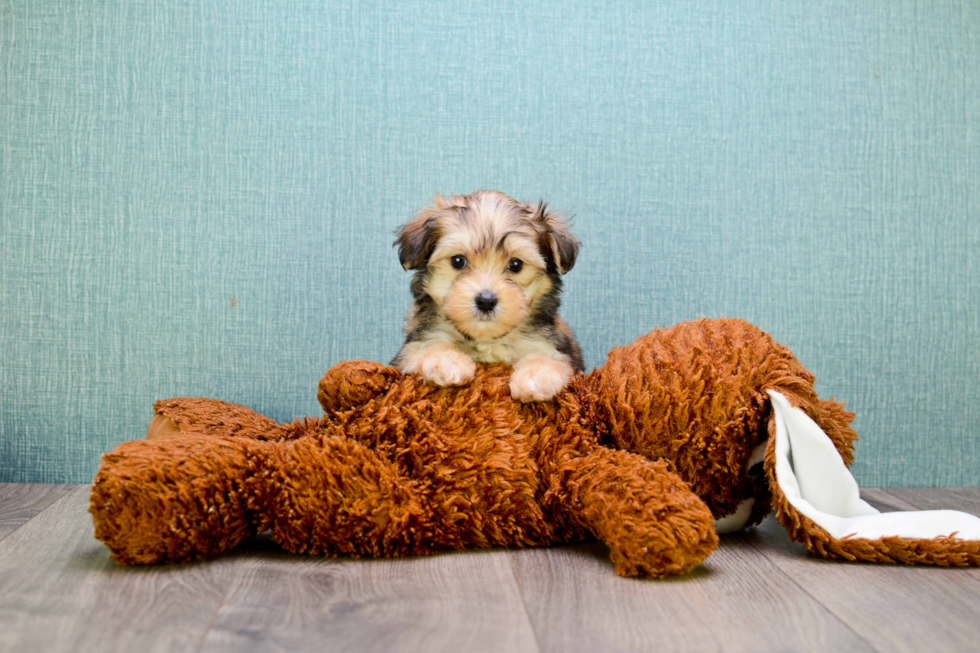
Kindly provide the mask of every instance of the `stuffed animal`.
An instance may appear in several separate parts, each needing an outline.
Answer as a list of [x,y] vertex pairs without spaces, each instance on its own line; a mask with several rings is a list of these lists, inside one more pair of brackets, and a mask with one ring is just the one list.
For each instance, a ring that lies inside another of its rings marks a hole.
[[240,406],[210,399],[178,398],[157,402],[147,439],[124,443],[106,455],[92,485],[91,505],[96,535],[122,564],[174,563],[212,557],[258,532],[270,531],[272,539],[288,551],[318,555],[403,556],[464,548],[541,546],[596,537],[607,545],[617,573],[624,576],[661,576],[686,572],[706,558],[718,544],[717,530],[734,530],[758,522],[774,507],[791,536],[819,555],[863,561],[980,564],[980,520],[958,512],[903,530],[908,518],[893,519],[892,529],[860,497],[847,469],[856,437],[842,404],[817,398],[813,378],[787,349],[745,321],[722,319],[690,322],[653,332],[611,352],[604,366],[578,376],[551,402],[522,403],[510,398],[507,370],[501,365],[481,366],[474,380],[465,386],[440,388],[381,364],[354,360],[332,367],[320,381],[318,398],[326,414],[281,424]]

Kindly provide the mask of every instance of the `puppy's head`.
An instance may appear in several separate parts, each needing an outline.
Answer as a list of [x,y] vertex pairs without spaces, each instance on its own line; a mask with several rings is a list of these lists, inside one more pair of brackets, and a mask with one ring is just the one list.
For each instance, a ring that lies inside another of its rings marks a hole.
[[478,340],[497,338],[504,335],[529,318],[547,313],[553,316],[559,305],[560,277],[574,266],[579,244],[569,232],[566,222],[541,203],[536,206],[517,201],[497,191],[478,191],[468,195],[436,196],[431,206],[421,209],[414,219],[399,229],[395,243],[404,269],[418,270],[412,287],[417,299],[431,298],[445,317],[463,334]]

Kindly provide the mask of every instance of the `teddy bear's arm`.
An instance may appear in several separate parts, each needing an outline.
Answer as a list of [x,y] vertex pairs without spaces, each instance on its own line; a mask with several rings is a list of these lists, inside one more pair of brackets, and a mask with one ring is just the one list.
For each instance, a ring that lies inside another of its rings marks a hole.
[[616,572],[623,576],[662,576],[684,573],[698,564],[712,552],[718,543],[711,512],[682,479],[671,471],[665,461],[651,461],[641,456],[618,450],[598,448],[587,455],[566,457],[556,470],[563,502],[571,520],[590,531],[609,547]]
[[391,384],[402,376],[401,372],[393,367],[370,361],[354,360],[339,363],[328,370],[319,382],[317,399],[327,414],[356,407],[387,391]]
[[148,429],[146,439],[157,439],[179,434],[191,435],[244,437],[260,440],[279,440],[290,439],[297,436],[297,428],[305,426],[305,422],[283,425],[252,410],[239,405],[212,399],[202,398],[181,397],[158,401],[153,404],[155,412]]

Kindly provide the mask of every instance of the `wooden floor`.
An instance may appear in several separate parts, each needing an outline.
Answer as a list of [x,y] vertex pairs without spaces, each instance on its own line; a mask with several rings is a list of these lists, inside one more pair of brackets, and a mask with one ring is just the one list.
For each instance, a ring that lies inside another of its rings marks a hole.
[[[350,560],[292,556],[263,538],[209,562],[168,567],[126,568],[112,564],[103,545],[92,538],[87,486],[0,484],[0,650],[5,651],[461,651],[962,651],[980,651],[980,569],[915,568],[834,562],[808,557],[771,519],[746,533],[724,538],[718,550],[695,572],[671,580],[628,580],[615,576],[603,546],[595,543],[542,549],[474,551],[411,559]],[[952,508],[980,514],[980,488],[866,490],[863,496],[882,510]]]

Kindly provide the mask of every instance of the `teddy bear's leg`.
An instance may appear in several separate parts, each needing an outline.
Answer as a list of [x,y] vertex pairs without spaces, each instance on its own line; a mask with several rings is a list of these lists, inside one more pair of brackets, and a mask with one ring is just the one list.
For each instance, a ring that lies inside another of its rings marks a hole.
[[233,547],[249,535],[267,528],[265,489],[277,445],[245,438],[205,437],[174,435],[163,439],[126,442],[106,454],[91,487],[90,508],[95,526],[95,536],[107,545],[116,561],[123,564],[146,564],[183,562],[208,557]]
[[179,434],[193,435],[242,437],[260,440],[282,440],[297,437],[297,429],[308,430],[311,425],[304,421],[283,425],[252,410],[236,404],[205,398],[180,397],[158,401],[153,404],[155,412],[149,424],[146,436],[148,440],[163,438]]
[[398,369],[375,362],[356,360],[339,363],[328,370],[319,382],[317,399],[327,414],[356,407],[367,402],[372,398],[385,392],[393,381],[402,376]]
[[391,460],[367,446],[339,432],[299,440],[287,446],[275,480],[276,494],[272,501],[272,538],[286,549],[297,553],[366,556],[417,555],[448,547],[439,534],[452,526],[436,523],[434,507],[429,506],[416,481],[401,474]]
[[715,548],[718,541],[711,512],[680,477],[672,472],[665,461],[651,461],[641,456],[621,451],[600,448],[586,455],[568,458],[556,470],[559,491],[568,517],[590,531],[609,547],[616,572],[623,576],[663,576],[684,573],[703,561]]

